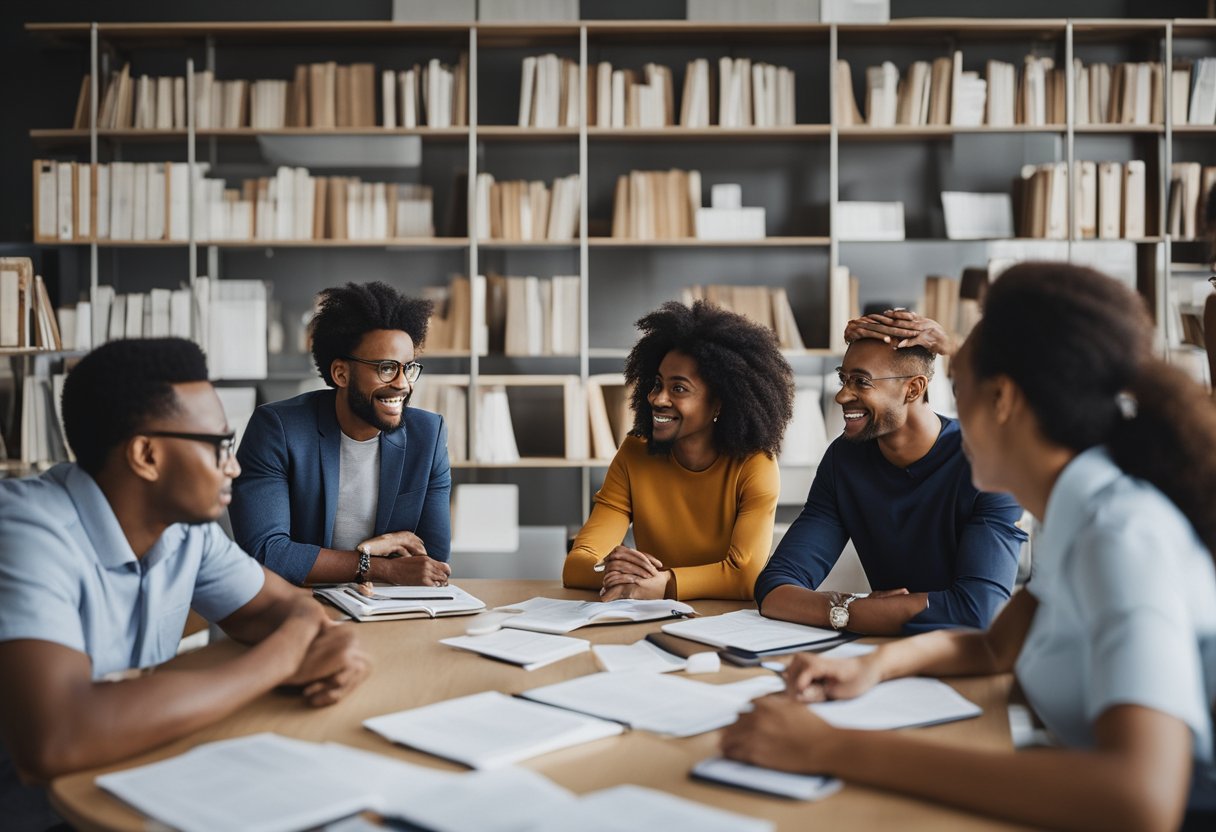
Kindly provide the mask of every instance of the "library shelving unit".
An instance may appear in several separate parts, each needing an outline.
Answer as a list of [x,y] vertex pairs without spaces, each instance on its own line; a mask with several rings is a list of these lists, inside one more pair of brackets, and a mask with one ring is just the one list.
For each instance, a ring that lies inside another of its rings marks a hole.
[[[99,84],[93,82],[88,130],[39,125],[29,134],[41,158],[208,162],[212,176],[233,179],[265,175],[274,169],[257,151],[264,136],[393,136],[421,143],[421,164],[376,172],[380,179],[432,185],[438,238],[373,241],[91,241],[58,243],[87,255],[90,288],[103,281],[141,290],[156,280],[237,277],[270,281],[289,345],[299,347],[299,322],[319,288],[350,280],[385,279],[407,292],[446,285],[450,274],[578,275],[580,289],[578,350],[573,355],[518,358],[492,353],[475,340],[471,350],[424,353],[428,373],[468,380],[467,436],[477,423],[477,390],[491,384],[508,389],[523,460],[509,464],[478,463],[475,446],[458,466],[457,480],[514,481],[540,494],[522,503],[523,522],[579,523],[606,461],[567,453],[561,440],[575,390],[597,374],[619,372],[637,317],[694,284],[769,286],[785,289],[807,349],[787,352],[797,375],[822,377],[832,364],[838,333],[831,332],[830,274],[843,264],[859,279],[860,302],[916,306],[926,274],[954,274],[995,257],[1057,257],[1118,266],[1151,303],[1160,326],[1170,317],[1172,249],[1166,221],[1171,163],[1182,158],[1216,165],[1215,128],[1172,125],[1166,71],[1159,90],[1166,107],[1162,122],[1144,125],[1079,123],[1072,102],[1076,58],[1086,62],[1153,61],[1170,68],[1175,58],[1216,56],[1216,22],[1199,20],[900,19],[887,24],[717,24],[664,20],[526,24],[355,22],[26,24],[29,35],[85,51],[92,79],[108,79],[112,69],[130,61],[133,73],[184,75],[207,68],[218,78],[288,78],[298,62],[374,62],[377,70],[468,56],[468,127],[249,129],[98,130]],[[651,60],[672,68],[677,96],[689,60],[745,57],[794,69],[797,78],[795,125],[782,127],[588,127],[587,103],[580,95],[578,127],[518,127],[521,61],[548,52],[575,62],[583,90],[601,60],[638,71]],[[875,127],[837,123],[836,60],[849,61],[856,100],[865,104],[865,68],[891,60],[902,72],[914,61],[948,57],[961,50],[964,69],[982,73],[988,59],[1021,65],[1025,55],[1049,57],[1064,71],[1069,97],[1064,119],[1045,125]],[[1068,187],[1068,236],[1058,240],[952,240],[945,237],[940,191],[1008,192],[1024,164],[1143,159],[1147,167],[1146,237],[1114,242],[1076,239],[1074,187]],[[611,237],[614,185],[622,173],[673,168],[698,170],[706,195],[713,184],[740,183],[745,204],[765,207],[767,237],[753,241],[640,240]],[[579,233],[569,242],[491,240],[477,225],[475,178],[486,171],[501,181],[579,175]],[[902,201],[908,239],[889,243],[843,241],[836,233],[837,204],[846,201]],[[261,398],[282,398],[309,369],[301,348],[273,358]],[[483,301],[474,300],[473,321],[485,320]],[[70,121],[72,101],[64,101],[64,124]]]

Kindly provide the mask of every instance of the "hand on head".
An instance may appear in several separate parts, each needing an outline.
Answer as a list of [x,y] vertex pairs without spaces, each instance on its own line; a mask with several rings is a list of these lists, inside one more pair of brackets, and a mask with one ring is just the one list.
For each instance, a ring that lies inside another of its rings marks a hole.
[[954,351],[953,339],[938,322],[903,309],[891,309],[881,313],[872,314],[848,321],[843,338],[849,343],[862,338],[877,339],[889,344],[896,350],[913,346],[922,346],[936,354],[948,356]]

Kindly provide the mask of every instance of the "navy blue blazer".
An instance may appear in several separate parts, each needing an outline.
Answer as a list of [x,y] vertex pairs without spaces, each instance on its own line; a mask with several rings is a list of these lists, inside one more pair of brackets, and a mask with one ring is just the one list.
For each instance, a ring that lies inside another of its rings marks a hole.
[[[297,585],[304,582],[322,548],[331,548],[338,497],[341,438],[335,407],[334,389],[310,392],[258,407],[247,426],[236,456],[243,472],[233,483],[233,497],[229,512],[236,542],[265,566]],[[406,407],[402,428],[380,434],[380,464],[379,497],[374,534],[411,530],[423,541],[431,558],[447,561],[450,551],[450,497],[451,481],[446,428],[441,415]]]

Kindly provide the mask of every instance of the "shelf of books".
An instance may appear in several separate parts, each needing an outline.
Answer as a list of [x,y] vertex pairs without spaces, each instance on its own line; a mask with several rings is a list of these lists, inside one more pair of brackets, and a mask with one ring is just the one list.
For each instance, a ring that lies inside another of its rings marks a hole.
[[1172,344],[1186,343],[1178,298],[1194,290],[1173,277],[1170,252],[1203,235],[1202,200],[1216,182],[1216,26],[1212,22],[922,19],[874,25],[692,23],[685,21],[594,21],[552,24],[406,24],[381,22],[28,24],[30,35],[86,49],[95,34],[99,55],[58,125],[32,125],[34,242],[78,258],[90,284],[78,303],[51,285],[67,350],[112,338],[172,331],[210,344],[218,377],[290,394],[292,368],[305,367],[306,324],[317,290],[350,279],[382,279],[437,304],[415,404],[446,415],[453,463],[465,478],[510,468],[581,470],[584,511],[592,470],[605,465],[630,423],[618,374],[639,317],[665,300],[707,298],[771,326],[796,372],[831,410],[825,374],[840,351],[843,323],[869,305],[930,308],[961,335],[978,308],[976,278],[951,280],[972,265],[993,273],[1018,258],[1065,257],[1102,265],[1149,293]]

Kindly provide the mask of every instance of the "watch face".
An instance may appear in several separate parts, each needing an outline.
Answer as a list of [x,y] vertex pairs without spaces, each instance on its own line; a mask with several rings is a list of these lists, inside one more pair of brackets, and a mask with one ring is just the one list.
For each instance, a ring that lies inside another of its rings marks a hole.
[[830,609],[829,616],[829,622],[834,629],[842,629],[847,626],[849,619],[849,614],[847,609],[842,606],[834,606]]

